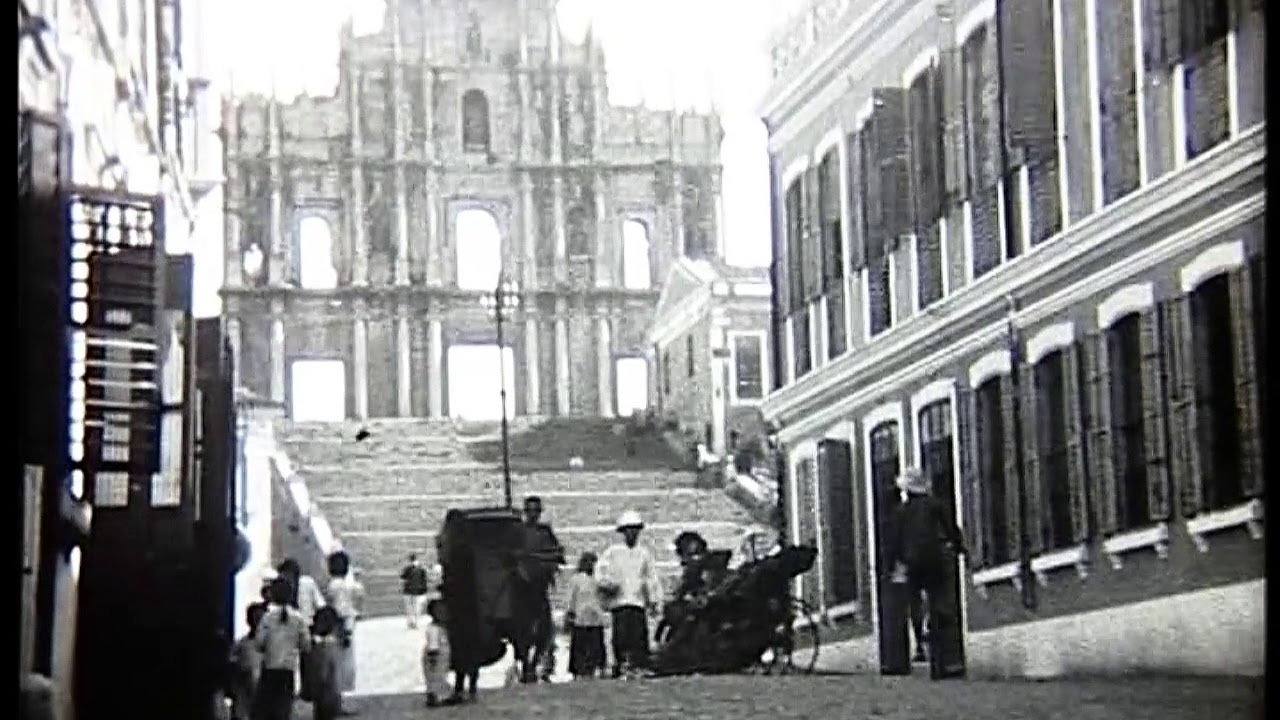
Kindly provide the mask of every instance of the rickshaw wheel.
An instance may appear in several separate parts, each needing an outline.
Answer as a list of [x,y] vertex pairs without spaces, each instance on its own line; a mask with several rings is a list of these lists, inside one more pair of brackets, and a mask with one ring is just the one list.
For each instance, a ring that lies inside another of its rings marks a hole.
[[820,642],[818,619],[807,604],[802,599],[794,598],[790,602],[789,611],[776,629],[774,640],[761,656],[758,666],[761,672],[767,675],[810,674],[814,671],[819,652]]

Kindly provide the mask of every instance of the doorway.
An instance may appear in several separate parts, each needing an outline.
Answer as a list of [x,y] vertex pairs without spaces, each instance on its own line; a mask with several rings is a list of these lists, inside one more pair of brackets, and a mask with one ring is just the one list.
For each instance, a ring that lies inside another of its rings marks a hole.
[[880,665],[881,675],[910,674],[910,633],[909,616],[900,587],[889,582],[892,570],[888,562],[888,544],[894,510],[902,501],[896,481],[901,471],[899,423],[895,421],[885,421],[873,427],[868,436],[869,472],[876,567],[875,587]]
[[648,407],[649,401],[649,369],[647,360],[642,357],[623,357],[615,360],[617,413],[621,417],[628,417],[637,412],[643,414]]
[[500,349],[497,345],[463,344],[449,347],[447,360],[449,369],[447,384],[449,414],[455,418],[477,421],[495,421],[502,417],[501,380],[505,372],[506,390],[506,411],[508,419],[515,416],[514,368],[514,354],[511,346]]

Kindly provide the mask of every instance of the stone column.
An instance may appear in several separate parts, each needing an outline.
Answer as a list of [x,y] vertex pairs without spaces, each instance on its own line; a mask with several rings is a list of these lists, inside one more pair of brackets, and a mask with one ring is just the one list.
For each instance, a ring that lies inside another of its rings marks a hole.
[[554,195],[553,200],[555,251],[555,275],[557,282],[564,282],[567,278],[567,245],[563,179],[557,172],[553,182]]
[[349,65],[348,92],[348,115],[350,119],[351,149],[353,158],[351,170],[350,207],[351,229],[352,234],[351,249],[352,284],[356,286],[364,286],[368,284],[368,252],[366,235],[362,137],[359,98],[359,76],[354,67]]
[[270,349],[271,363],[270,396],[273,401],[283,403],[286,397],[285,340],[285,331],[282,317],[283,309],[279,301],[274,301],[272,305],[272,314],[270,328]]
[[610,318],[605,314],[600,314],[597,319],[597,363],[599,410],[601,417],[611,417],[616,415],[613,388],[613,360]]
[[363,314],[363,307],[358,305],[356,318],[353,325],[352,375],[353,379],[354,415],[356,419],[367,419],[369,415],[368,402],[368,351],[367,320]]
[[397,330],[396,334],[397,348],[397,408],[399,417],[412,417],[411,370],[412,366],[410,325],[407,313],[407,308],[401,307],[397,317]]
[[240,197],[234,206],[229,205],[227,188],[239,187],[238,173],[235,160],[229,160],[226,171],[227,181],[223,191],[224,225],[224,287],[241,287],[244,283],[244,264],[242,248],[243,243],[242,232],[242,213],[246,212],[246,208],[249,198]]
[[610,193],[607,184],[610,178],[600,171],[596,171],[594,180],[595,190],[596,239],[595,270],[596,287],[603,288],[623,285],[618,279],[619,267],[614,261],[616,247],[620,244],[611,215],[609,204]]
[[555,14],[551,13],[551,20],[548,24],[548,42],[550,62],[552,75],[551,77],[550,102],[552,110],[551,117],[551,134],[550,141],[552,160],[552,164],[560,164],[563,160],[560,108],[561,87],[559,82],[562,76],[560,64],[561,62],[559,25],[556,21]]
[[523,244],[522,283],[525,288],[535,288],[537,284],[537,236],[538,224],[537,207],[534,200],[532,176],[526,172],[521,177],[521,225],[523,236]]
[[429,416],[434,419],[442,418],[443,412],[443,401],[445,389],[443,379],[443,356],[444,352],[442,322],[439,317],[431,317],[428,322],[428,406]]
[[242,337],[241,321],[237,318],[224,315],[224,330],[233,358],[233,389],[239,389],[242,385],[243,358],[241,357]]
[[526,317],[524,338],[525,350],[526,404],[526,414],[533,415],[541,415],[540,394],[540,375],[539,330],[538,321],[533,317]]
[[283,230],[283,170],[281,160],[281,134],[279,130],[279,110],[277,102],[274,98],[269,102],[267,124],[270,193],[269,202],[269,236],[268,247],[264,249],[269,285],[276,286],[284,284],[287,279],[285,262],[288,256],[284,245]]
[[717,357],[726,349],[725,325],[727,321],[717,313],[713,313],[712,324],[709,335],[712,387],[712,433],[711,452],[723,457],[726,450],[726,434],[728,393],[727,380],[727,357]]
[[681,169],[678,167],[673,171],[671,184],[672,190],[671,230],[672,246],[676,258],[687,256],[684,221],[684,211],[683,174]]
[[401,48],[398,5],[392,4],[390,11],[392,49],[391,82],[393,104],[389,109],[393,128],[392,147],[393,182],[396,242],[393,274],[395,285],[406,286],[409,282],[409,259],[408,216],[404,160],[407,129],[409,119],[401,112],[402,104],[400,100],[403,94],[403,52]]
[[562,300],[557,305],[557,313],[555,319],[555,348],[557,415],[567,415],[571,413],[570,399],[570,367],[568,326],[566,317],[567,311]]

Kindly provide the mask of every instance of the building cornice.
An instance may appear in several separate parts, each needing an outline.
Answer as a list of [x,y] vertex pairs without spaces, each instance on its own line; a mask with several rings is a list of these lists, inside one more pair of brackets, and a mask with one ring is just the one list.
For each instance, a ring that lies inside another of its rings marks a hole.
[[[1211,152],[1183,170],[1166,175],[1111,206],[1067,229],[1059,238],[1039,246],[980,281],[966,286],[932,307],[929,312],[900,324],[863,351],[824,365],[794,384],[770,394],[762,410],[767,420],[788,423],[802,417],[805,421],[796,427],[810,427],[821,418],[826,418],[838,397],[844,398],[838,406],[865,401],[885,386],[869,377],[882,370],[895,358],[918,356],[925,345],[936,347],[950,339],[976,348],[990,343],[1005,330],[999,319],[987,328],[993,298],[1034,292],[1036,288],[1069,279],[1084,264],[1107,255],[1136,251],[1141,244],[1151,244],[1151,235],[1141,230],[1153,226],[1170,227],[1169,238],[1156,243],[1155,247],[1181,247],[1190,235],[1197,241],[1203,234],[1245,221],[1259,210],[1260,199],[1249,200],[1187,230],[1189,222],[1176,223],[1179,218],[1194,218],[1222,194],[1260,180],[1265,170],[1265,124]],[[1081,298],[1096,290],[1099,283],[1123,281],[1138,265],[1127,263],[1077,284]],[[1055,298],[1022,309],[1013,320],[1019,325],[1035,323],[1066,300]],[[893,376],[906,378],[925,369],[926,365],[917,363]],[[856,394],[841,394],[839,388],[858,387]],[[925,363],[938,361],[931,355]]]

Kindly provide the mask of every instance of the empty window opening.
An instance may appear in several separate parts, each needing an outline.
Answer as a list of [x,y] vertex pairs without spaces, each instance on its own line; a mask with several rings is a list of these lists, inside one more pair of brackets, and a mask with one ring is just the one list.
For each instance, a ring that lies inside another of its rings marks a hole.
[[478,209],[466,209],[457,214],[455,238],[458,288],[468,290],[494,290],[497,286],[502,269],[500,232],[495,217],[487,211]]
[[340,360],[295,360],[290,367],[290,415],[295,422],[339,422],[346,419],[346,384],[345,363]]
[[733,336],[731,351],[733,356],[732,366],[733,372],[733,397],[735,401],[757,401],[763,399],[764,393],[763,362],[764,339],[762,334],[743,334]]
[[650,254],[650,243],[648,227],[642,222],[637,220],[627,220],[623,226],[623,278],[625,288],[641,290],[650,289],[652,285]]
[[322,290],[334,289],[337,285],[337,271],[334,266],[332,252],[332,234],[328,222],[321,217],[309,216],[301,219],[298,225],[299,271],[299,280],[302,288]]
[[501,379],[505,378],[506,394],[506,411],[508,418],[515,415],[514,368],[514,354],[511,347],[502,348],[501,353],[498,345],[463,344],[450,347],[448,351],[448,367],[459,371],[448,374],[448,406],[453,417],[468,420],[488,421],[501,419],[503,405],[501,397],[502,383]]
[[642,413],[647,409],[649,401],[649,372],[647,360],[640,357],[625,357],[615,360],[616,384],[616,397],[618,413],[622,417],[628,417],[638,412]]
[[489,105],[485,94],[477,89],[471,89],[464,94],[462,104],[463,144],[465,152],[488,152],[490,148],[490,134]]

